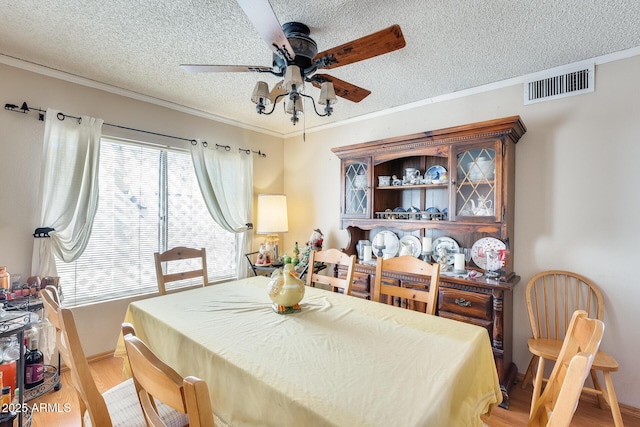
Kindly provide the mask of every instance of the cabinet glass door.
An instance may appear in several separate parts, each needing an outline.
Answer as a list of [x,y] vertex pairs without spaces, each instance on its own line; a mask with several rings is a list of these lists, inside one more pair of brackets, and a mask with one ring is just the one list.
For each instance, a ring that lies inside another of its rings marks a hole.
[[456,158],[457,162],[456,209],[456,217],[473,217],[473,219],[494,218],[498,193],[496,175],[496,150],[492,148],[476,148],[458,152]]
[[345,199],[344,214],[356,216],[368,216],[369,196],[369,166],[367,162],[360,162],[356,161],[345,164]]

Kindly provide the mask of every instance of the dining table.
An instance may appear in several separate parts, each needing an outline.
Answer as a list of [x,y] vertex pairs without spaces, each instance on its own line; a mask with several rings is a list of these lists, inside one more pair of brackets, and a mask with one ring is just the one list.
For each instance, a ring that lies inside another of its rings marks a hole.
[[[503,400],[487,330],[481,327],[314,287],[306,287],[300,312],[288,314],[274,313],[267,291],[269,277],[257,276],[137,301],[129,304],[124,321],[133,324],[136,333],[158,357],[183,376],[193,375],[207,381],[214,414],[228,426],[483,426],[482,416]],[[127,358],[121,335],[114,355]]]

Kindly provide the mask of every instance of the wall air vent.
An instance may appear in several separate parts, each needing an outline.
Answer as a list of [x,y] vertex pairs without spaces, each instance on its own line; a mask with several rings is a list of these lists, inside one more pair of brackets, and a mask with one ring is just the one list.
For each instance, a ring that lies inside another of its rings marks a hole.
[[591,64],[584,66],[558,69],[543,75],[537,74],[534,80],[528,80],[524,82],[524,105],[581,94],[594,91],[594,73],[595,65]]

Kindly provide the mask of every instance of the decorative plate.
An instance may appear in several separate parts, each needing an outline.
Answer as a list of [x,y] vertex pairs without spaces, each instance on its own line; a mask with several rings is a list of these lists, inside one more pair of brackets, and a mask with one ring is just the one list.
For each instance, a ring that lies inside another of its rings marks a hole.
[[[486,237],[488,238],[482,238],[474,243],[471,249],[471,255],[474,262],[477,266],[483,269],[487,270],[487,261],[486,252],[492,250],[498,251],[506,249],[505,243],[498,239],[494,238]],[[496,265],[494,266],[489,266],[489,269],[497,270],[502,266]]]
[[400,240],[400,249],[404,245],[408,247],[411,251],[413,256],[417,258],[421,256],[422,250],[422,246],[419,238],[413,235],[404,235]]
[[439,213],[440,212],[438,208],[434,207],[430,207],[426,209],[425,212],[435,213]]
[[393,209],[393,212],[397,212],[402,213],[407,211],[404,208],[400,207],[395,207],[397,208]]
[[[440,274],[441,276],[454,277],[459,277],[467,279],[477,279],[481,277],[483,277],[483,273],[477,272],[474,270],[465,270],[465,272],[463,273],[456,273],[451,271],[447,272],[441,272]],[[470,271],[475,271],[475,273],[472,278],[470,275]]]
[[391,257],[397,256],[399,249],[399,240],[396,234],[389,230],[385,230],[376,234],[373,238],[373,248],[372,246],[373,257],[377,257],[377,253],[378,249],[376,248],[377,240],[377,236],[380,234],[384,236],[384,243],[385,247],[382,251],[384,255],[388,255]]
[[435,262],[439,261],[438,260],[438,249],[443,246],[447,251],[447,262],[450,266],[454,264],[454,254],[458,251],[459,247],[458,243],[453,239],[449,237],[439,237],[433,241],[432,246],[432,257]]
[[445,167],[439,165],[435,165],[427,169],[425,173],[426,176],[433,181],[434,180],[440,180],[441,175],[447,173],[447,171]]

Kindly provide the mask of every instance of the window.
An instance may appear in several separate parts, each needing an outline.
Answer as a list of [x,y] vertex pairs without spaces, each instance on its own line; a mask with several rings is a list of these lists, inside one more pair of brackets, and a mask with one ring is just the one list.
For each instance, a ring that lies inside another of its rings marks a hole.
[[[224,230],[213,221],[204,203],[194,171],[190,154],[185,151],[124,143],[103,138],[101,142],[99,184],[99,204],[90,239],[84,254],[76,262],[66,263],[55,259],[66,305],[73,306],[110,300],[128,296],[157,292],[157,286],[153,253],[177,246],[206,247],[209,281],[215,281],[236,277],[236,235]],[[177,284],[187,286],[192,284],[187,282]]]

